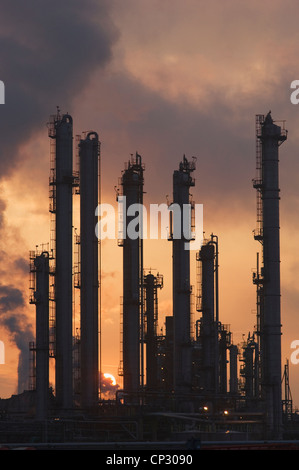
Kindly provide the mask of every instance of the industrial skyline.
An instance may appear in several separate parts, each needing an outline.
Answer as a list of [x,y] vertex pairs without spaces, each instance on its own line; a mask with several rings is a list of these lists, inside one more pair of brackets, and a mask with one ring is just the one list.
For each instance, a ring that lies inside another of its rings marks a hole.
[[[5,365],[0,365],[1,399],[17,392],[18,366],[23,370],[25,383],[27,367],[22,364],[25,344],[34,339],[34,309],[28,303],[28,254],[37,244],[46,242],[51,225],[48,212],[49,143],[45,139],[45,129],[49,112],[58,104],[75,118],[74,136],[89,128],[97,131],[102,145],[102,200],[116,205],[114,189],[124,164],[136,150],[142,155],[146,173],[144,204],[165,202],[172,197],[172,173],[184,154],[198,157],[192,198],[204,207],[204,229],[207,239],[212,232],[219,236],[219,301],[222,321],[230,325],[235,344],[242,342],[252,328],[256,312],[256,293],[251,274],[256,271],[256,242],[252,235],[256,222],[255,194],[250,181],[255,178],[255,134],[254,117],[271,109],[276,121],[285,120],[289,135],[287,145],[281,149],[280,168],[281,222],[282,364],[292,355],[291,342],[299,338],[298,299],[297,279],[299,262],[296,251],[298,226],[297,217],[298,131],[298,108],[290,102],[290,84],[297,76],[295,45],[298,34],[295,23],[298,6],[291,1],[286,9],[281,1],[243,6],[233,1],[227,6],[205,5],[204,9],[191,0],[185,4],[176,1],[171,13],[168,4],[156,14],[155,2],[141,4],[130,0],[126,8],[117,0],[109,8],[106,2],[100,2],[100,11],[93,5],[96,21],[91,30],[93,36],[85,39],[97,44],[99,54],[88,63],[78,46],[77,64],[72,62],[73,77],[69,88],[62,86],[71,77],[63,73],[58,85],[50,72],[46,83],[51,85],[49,98],[40,86],[41,108],[35,100],[33,90],[38,90],[37,70],[23,69],[28,84],[32,83],[31,93],[17,104],[18,90],[15,75],[18,54],[23,50],[32,58],[33,51],[30,44],[40,32],[31,31],[26,44],[21,35],[39,18],[45,27],[51,25],[39,8],[31,19],[24,13],[25,21],[17,36],[18,49],[8,68],[8,58],[3,55],[3,80],[6,86],[6,104],[1,107],[4,138],[1,145],[1,307],[0,338],[5,344]],[[102,253],[102,370],[117,376],[120,358],[120,329],[119,325],[122,263],[120,249],[111,241],[104,241]],[[147,240],[144,244],[144,268],[163,274],[163,289],[159,290],[159,332],[164,326],[164,319],[172,313],[171,242]],[[295,405],[299,404],[299,365],[290,363],[290,384]],[[11,39],[13,6],[7,5],[2,17],[7,19],[6,37]],[[19,114],[15,121],[16,147],[11,146],[11,122],[18,106]],[[77,3],[73,8],[86,31],[91,26],[90,19],[80,16]],[[196,286],[196,263],[193,259],[191,266],[191,284]],[[55,60],[40,68],[45,78],[48,70],[54,69]],[[76,28],[69,18],[64,31],[72,33]],[[73,226],[78,227],[79,215],[75,201]],[[83,77],[78,71],[84,59],[88,77]],[[67,55],[64,48],[56,58],[63,61]],[[35,59],[41,63],[42,53],[36,48]],[[268,51],[276,48],[276,57],[270,60]],[[57,25],[57,39],[64,34]],[[290,19],[286,10],[295,12]]]
[[[244,421],[251,438],[281,439],[286,436],[288,422],[293,420],[293,403],[289,386],[289,362],[285,364],[283,385],[282,379],[280,259],[279,147],[287,138],[287,130],[274,122],[271,113],[256,116],[256,176],[252,185],[257,191],[257,228],[253,231],[254,239],[259,241],[262,248],[257,254],[257,268],[253,275],[253,283],[256,287],[256,318],[250,335],[239,344],[234,344],[231,326],[223,323],[219,306],[219,237],[211,233],[210,240],[202,234],[202,243],[196,255],[196,287],[191,285],[191,252],[188,245],[195,241],[195,232],[204,228],[194,224],[195,205],[190,191],[195,185],[193,174],[196,168],[194,157],[190,161],[184,155],[173,175],[173,199],[168,205],[169,218],[168,239],[172,245],[172,313],[164,318],[164,328],[158,332],[159,316],[158,289],[164,285],[163,277],[144,271],[143,229],[144,165],[141,154],[132,155],[121,175],[120,186],[116,191],[116,199],[126,200],[119,222],[120,237],[117,242],[123,253],[122,277],[123,281],[120,317],[120,363],[118,375],[123,377],[122,387],[106,398],[104,393],[102,363],[102,239],[98,240],[96,228],[98,224],[102,234],[103,213],[98,217],[98,206],[101,200],[101,159],[99,135],[94,130],[77,137],[75,149],[73,143],[73,117],[58,110],[49,120],[50,156],[49,192],[51,220],[48,242],[35,251],[30,251],[30,303],[35,305],[35,341],[30,341],[30,368],[27,388],[20,389],[16,399],[28,391],[34,418],[41,423],[49,422],[56,416],[63,420],[76,417],[77,411],[100,424],[103,411],[118,426],[122,416],[140,413],[145,426],[147,416],[171,413],[172,419],[180,419],[180,414],[193,415],[209,413],[195,432],[202,436],[210,436],[209,427],[214,427],[225,414],[239,417],[221,425],[242,434]],[[74,204],[78,194],[80,209],[79,232],[73,228]],[[166,440],[172,439],[172,427],[166,427]],[[50,382],[50,359],[53,365],[55,380]],[[107,414],[106,403],[115,410]],[[75,300],[76,287],[79,291],[78,305]],[[152,422],[150,435],[156,427]],[[127,230],[134,223],[135,230]],[[79,161],[72,159],[75,152]],[[247,423],[248,415],[253,419]]]

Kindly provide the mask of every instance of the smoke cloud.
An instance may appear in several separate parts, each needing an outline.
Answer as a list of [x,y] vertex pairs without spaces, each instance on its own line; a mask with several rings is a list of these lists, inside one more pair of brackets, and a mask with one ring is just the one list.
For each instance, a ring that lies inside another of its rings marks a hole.
[[12,340],[20,351],[18,367],[18,393],[22,393],[28,386],[29,366],[29,342],[34,340],[33,327],[28,321],[27,316],[19,311],[25,306],[23,294],[19,289],[9,285],[0,285],[0,325],[8,331]]
[[57,104],[66,111],[78,93],[86,86],[91,75],[96,68],[105,66],[111,58],[111,48],[117,37],[116,31],[110,19],[108,0],[87,0],[83,3],[79,0],[54,0],[50,3],[38,0],[16,1],[2,0],[1,5],[0,30],[0,61],[1,79],[5,84],[5,105],[0,106],[0,173],[1,177],[10,173],[18,161],[20,145],[26,141],[47,122],[49,114],[55,113]]

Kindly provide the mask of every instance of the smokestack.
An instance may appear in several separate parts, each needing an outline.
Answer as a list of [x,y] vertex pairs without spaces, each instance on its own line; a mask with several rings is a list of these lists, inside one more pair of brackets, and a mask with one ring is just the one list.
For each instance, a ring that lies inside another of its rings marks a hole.
[[82,407],[86,408],[95,407],[98,403],[99,379],[99,323],[98,319],[99,311],[99,301],[98,303],[99,287],[98,262],[99,250],[98,240],[95,231],[95,212],[99,202],[99,145],[98,134],[94,132],[89,132],[85,139],[81,139],[79,146],[80,168],[80,238],[81,282],[81,384],[81,401]]

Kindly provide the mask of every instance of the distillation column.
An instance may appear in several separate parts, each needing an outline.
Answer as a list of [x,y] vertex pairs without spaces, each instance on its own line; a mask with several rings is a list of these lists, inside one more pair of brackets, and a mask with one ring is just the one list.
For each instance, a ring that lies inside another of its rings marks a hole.
[[142,313],[143,299],[143,288],[142,284],[143,272],[143,244],[142,235],[143,225],[142,216],[144,172],[141,156],[136,153],[136,156],[129,161],[127,167],[123,172],[121,180],[122,190],[122,195],[118,197],[119,204],[121,202],[123,213],[123,237],[121,245],[123,246],[123,386],[126,393],[131,394],[131,398],[139,392],[141,380],[141,346],[141,336],[143,312]]
[[202,355],[203,381],[202,385],[205,391],[216,393],[218,389],[219,378],[217,344],[217,324],[215,321],[215,248],[214,243],[206,242],[201,248],[196,259],[201,263],[201,309],[202,314],[201,321],[200,335],[202,343]]
[[48,412],[49,388],[49,255],[47,251],[40,254],[31,255],[31,272],[33,272],[35,277],[35,289],[30,302],[36,304],[36,395],[36,420],[43,420],[47,418]]
[[286,132],[274,123],[269,112],[265,119],[261,124],[261,132],[259,136],[262,148],[261,175],[261,184],[260,188],[262,203],[262,235],[261,239],[263,247],[263,275],[264,279],[263,286],[263,306],[261,314],[261,350],[262,384],[263,398],[265,399],[267,426],[269,432],[274,437],[279,437],[281,429],[282,419],[281,412],[282,408],[281,385],[281,319],[280,264],[279,205],[279,164],[278,147],[287,137]]
[[72,266],[73,258],[72,253],[73,249],[72,242],[73,204],[72,198],[73,184],[73,124],[72,117],[67,114],[62,115],[58,113],[50,124],[49,136],[54,139],[56,144],[55,155],[55,177],[54,182],[56,194],[55,227],[55,289],[56,311],[56,350],[55,354],[56,364],[56,373],[55,384],[57,405],[64,410],[72,409],[73,404],[73,395],[72,332]]
[[[174,390],[177,394],[190,392],[192,383],[192,356],[190,332],[190,296],[191,292],[190,277],[190,251],[188,246],[191,239],[191,206],[189,190],[195,183],[191,176],[191,172],[195,170],[195,161],[189,162],[184,155],[183,161],[180,163],[179,170],[174,171],[173,176],[173,213],[172,232],[171,237],[173,253],[173,306],[174,328]],[[172,209],[171,205],[168,209]]]
[[89,132],[85,139],[81,139],[79,145],[80,171],[80,230],[81,296],[80,300],[81,308],[81,399],[82,408],[90,408],[96,406],[98,402],[99,380],[99,323],[98,319],[99,311],[99,281],[98,268],[99,246],[95,231],[96,222],[95,217],[96,210],[99,203],[99,143],[98,134],[94,132]]

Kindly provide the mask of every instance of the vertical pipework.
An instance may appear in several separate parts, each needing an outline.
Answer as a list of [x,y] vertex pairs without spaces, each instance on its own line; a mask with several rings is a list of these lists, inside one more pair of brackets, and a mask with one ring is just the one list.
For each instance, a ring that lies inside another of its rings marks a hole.
[[54,118],[53,127],[53,133],[49,135],[56,140],[55,164],[56,206],[56,211],[55,220],[56,224],[55,231],[55,283],[56,317],[56,384],[55,382],[57,404],[61,409],[66,410],[71,409],[73,405],[73,382],[72,345],[72,235],[73,209],[72,193],[73,187],[73,126],[72,117],[67,114],[60,116],[59,114]]
[[173,373],[174,369],[173,358],[174,343],[173,326],[174,322],[173,321],[173,316],[167,316],[165,319],[165,328],[166,332],[165,337],[165,360],[162,377],[163,381],[163,388],[168,392],[173,391]]
[[43,252],[43,253],[34,257],[32,269],[35,273],[35,284],[34,300],[33,302],[36,306],[36,392],[37,396],[36,407],[36,419],[43,420],[47,418],[48,414],[49,384],[49,257],[48,252]]
[[157,338],[158,308],[157,289],[162,287],[162,276],[155,276],[150,273],[145,276],[144,282],[145,298],[145,322],[146,326],[145,331],[146,355],[146,384],[147,390],[156,390],[158,383],[158,360],[157,353],[158,355],[157,345],[158,347]]
[[280,269],[279,198],[279,161],[278,150],[279,146],[286,138],[286,134],[279,126],[274,123],[270,113],[268,113],[261,127],[260,139],[262,146],[262,180],[261,191],[263,218],[262,228],[263,262],[264,266],[263,299],[263,305],[261,321],[261,349],[262,371],[262,388],[266,406],[267,422],[268,431],[274,436],[280,436],[282,420],[281,411],[281,314]]
[[81,401],[82,407],[88,408],[96,406],[98,402],[99,380],[99,310],[99,293],[98,258],[99,254],[98,241],[95,231],[95,214],[99,201],[99,141],[97,133],[89,132],[85,139],[81,139],[79,146],[80,168],[80,231],[81,287],[81,389]]
[[246,347],[245,345],[243,354],[244,362],[244,385],[245,397],[249,402],[253,399],[254,395],[254,350],[250,342],[247,342]]
[[[122,175],[121,179],[124,215],[124,223],[125,235],[122,243],[123,249],[123,384],[125,392],[132,395],[137,393],[140,389],[142,368],[141,363],[142,358],[141,349],[143,346],[141,339],[142,324],[143,314],[142,310],[143,304],[143,288],[142,284],[143,272],[142,214],[143,196],[143,186],[144,182],[141,156],[136,153],[136,157],[129,161],[127,166]],[[135,209],[138,214],[136,217]]]
[[144,284],[146,295],[145,294],[146,300],[145,316],[146,318],[146,332],[145,336],[146,348],[146,382],[147,390],[152,390],[156,389],[157,383],[157,347],[156,340],[157,320],[155,317],[155,278],[153,274],[148,274],[145,278]]
[[173,172],[173,199],[174,211],[179,206],[180,221],[174,212],[172,233],[173,263],[173,305],[174,327],[174,389],[177,394],[190,392],[192,384],[192,369],[190,327],[190,296],[191,292],[190,279],[190,252],[188,248],[188,243],[190,243],[191,223],[191,217],[187,216],[188,211],[185,211],[186,207],[191,207],[189,190],[195,183],[190,174],[195,168],[194,162],[188,162],[185,156],[180,164],[179,169]]
[[230,345],[229,350],[230,377],[229,382],[229,393],[234,396],[237,395],[238,391],[238,377],[237,370],[238,372],[237,363],[238,353],[238,349],[237,345]]

